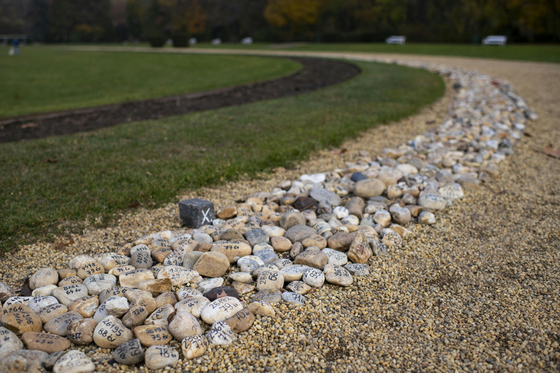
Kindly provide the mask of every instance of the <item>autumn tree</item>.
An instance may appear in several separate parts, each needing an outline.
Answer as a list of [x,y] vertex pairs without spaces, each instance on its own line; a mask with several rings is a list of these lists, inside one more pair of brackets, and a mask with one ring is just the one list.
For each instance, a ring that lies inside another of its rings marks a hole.
[[318,20],[320,4],[319,0],[269,0],[267,5],[264,11],[264,15],[270,25],[275,28],[287,31],[292,35],[308,33],[313,30]]

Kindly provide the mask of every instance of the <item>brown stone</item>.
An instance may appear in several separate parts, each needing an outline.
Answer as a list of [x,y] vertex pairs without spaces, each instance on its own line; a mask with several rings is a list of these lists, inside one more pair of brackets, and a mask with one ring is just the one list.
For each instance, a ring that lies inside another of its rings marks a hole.
[[82,284],[83,282],[83,281],[80,277],[76,276],[70,276],[72,277],[68,277],[59,282],[58,286],[61,287],[65,287],[63,286],[69,285]]
[[222,242],[216,243],[212,245],[211,252],[219,252],[225,255],[228,259],[230,263],[235,263],[239,258],[244,256],[251,255],[252,249],[250,245],[245,243],[234,241],[227,242]]
[[323,237],[319,235],[314,235],[310,237],[309,237],[302,241],[302,244],[304,248],[311,247],[309,246],[314,246],[321,250],[327,247],[327,240]]
[[59,268],[58,273],[60,280],[62,280],[70,277],[77,276],[77,271],[73,269],[70,269],[66,268],[64,269],[60,269]]
[[77,272],[78,278],[79,276],[82,280],[89,276],[96,274],[104,274],[105,270],[102,265],[96,262],[90,262],[80,267]]
[[167,325],[142,325],[134,328],[134,333],[135,337],[139,339],[142,345],[149,347],[156,345],[164,345],[170,342],[173,338],[169,330]]
[[153,296],[157,296],[163,293],[170,291],[172,286],[172,280],[168,278],[161,279],[154,279],[143,281],[137,286],[141,290],[149,291]]
[[354,197],[346,204],[345,208],[349,210],[349,214],[357,216],[360,220],[363,218],[363,212],[365,208],[365,203],[363,199],[359,197]]
[[275,251],[278,252],[285,252],[290,250],[292,246],[292,244],[290,240],[284,237],[278,237],[280,236],[276,237],[272,237],[271,240],[271,244]]
[[20,311],[16,312],[9,312],[4,314],[2,318],[3,326],[10,330],[19,336],[26,332],[40,332],[42,327],[42,323],[40,318],[35,312],[31,311]]
[[166,257],[172,253],[174,251],[170,248],[159,248],[152,251],[152,257],[156,262],[161,263],[165,260]]
[[68,308],[64,305],[59,303],[57,304],[53,304],[43,308],[38,312],[38,316],[39,316],[43,324],[45,324],[52,319],[68,312]]
[[37,350],[46,352],[50,354],[56,352],[65,350],[70,347],[70,342],[66,339],[62,337],[52,334],[31,332],[27,332],[22,335],[22,339],[26,346],[30,350]]
[[98,322],[91,318],[85,318],[87,319],[74,320],[70,325],[68,336],[69,340],[73,343],[79,345],[88,345],[93,342],[93,334]]
[[193,268],[196,271],[202,276],[211,277],[220,277],[224,275],[228,269],[230,265],[229,259],[223,254],[219,252],[206,252],[198,259]]
[[297,256],[294,261],[294,264],[300,264],[305,265],[319,269],[323,269],[328,262],[328,256],[317,248],[312,247],[307,249]]
[[236,206],[230,205],[229,205],[220,209],[216,214],[216,216],[220,219],[229,219],[236,215],[237,214],[237,210]]
[[366,263],[369,258],[373,255],[373,251],[370,247],[366,233],[359,231],[356,236],[356,237],[352,243],[348,252],[348,259],[355,263]]
[[253,324],[255,320],[255,315],[250,311],[246,307],[238,312],[234,315],[224,320],[231,328],[234,332],[239,333],[243,332],[249,329]]
[[125,326],[131,329],[135,327],[144,323],[149,314],[145,306],[136,306],[131,308],[130,308],[128,312],[122,317],[122,321]]
[[177,303],[178,300],[174,292],[169,291],[161,294],[155,299],[156,303],[156,308],[159,308],[166,304],[169,304],[173,306]]
[[95,313],[99,305],[99,298],[95,296],[89,296],[87,297],[81,298],[75,301],[68,306],[68,311],[74,311],[78,313],[85,318],[91,318]]

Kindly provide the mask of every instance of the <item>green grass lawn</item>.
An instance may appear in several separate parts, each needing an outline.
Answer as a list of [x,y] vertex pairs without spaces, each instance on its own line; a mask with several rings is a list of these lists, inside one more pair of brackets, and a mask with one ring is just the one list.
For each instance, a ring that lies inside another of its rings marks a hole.
[[12,116],[100,105],[166,96],[230,86],[269,79],[291,73],[302,67],[292,60],[244,56],[226,56],[120,53],[80,52],[58,51],[47,48],[29,46],[21,48],[22,54],[16,57],[8,57],[7,48],[0,48],[0,117]]
[[53,232],[64,233],[66,228],[56,227],[65,221],[80,222],[87,218],[98,218],[101,223],[109,221],[117,210],[126,210],[132,203],[150,207],[173,201],[181,190],[212,185],[239,177],[252,176],[279,166],[287,167],[318,149],[338,145],[345,139],[357,136],[362,131],[412,114],[444,94],[445,87],[441,77],[427,71],[386,64],[358,62],[364,73],[348,81],[319,91],[299,96],[150,121],[129,123],[93,132],[6,144],[0,144],[0,202],[0,224],[1,246],[8,250],[20,243],[43,237]]
[[269,49],[303,51],[351,52],[388,53],[429,55],[487,58],[511,60],[549,62],[560,63],[560,45],[531,45],[513,44],[502,47],[496,46],[487,46],[468,44],[417,44],[411,43],[403,45],[389,45],[378,43],[307,43],[302,45],[288,46],[284,48],[279,45],[257,43],[251,46],[229,43],[225,43],[219,46],[201,43],[195,46],[199,48],[216,49],[220,48],[243,49]]

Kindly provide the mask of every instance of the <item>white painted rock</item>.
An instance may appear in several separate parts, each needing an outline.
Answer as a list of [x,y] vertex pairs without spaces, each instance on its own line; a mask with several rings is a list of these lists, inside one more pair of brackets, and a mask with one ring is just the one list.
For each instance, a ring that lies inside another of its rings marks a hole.
[[232,344],[236,339],[237,337],[235,333],[227,323],[223,321],[218,321],[213,325],[211,330],[206,334],[206,336],[210,344],[219,345],[224,345],[224,346]]
[[183,356],[188,359],[191,359],[202,356],[206,352],[208,344],[208,340],[205,336],[199,335],[193,336],[188,336],[183,339],[181,347],[183,352]]
[[310,268],[306,271],[305,271],[302,277],[302,281],[310,286],[315,287],[317,288],[322,286],[325,280],[325,277],[322,271],[318,269],[314,268]]
[[149,347],[145,352],[145,362],[146,366],[150,369],[156,370],[161,369],[167,366],[175,366],[178,361],[179,357],[178,351],[174,348],[167,346],[158,345]]
[[205,306],[201,312],[201,317],[204,322],[211,325],[217,322],[225,319],[234,315],[243,308],[242,303],[236,298],[227,296],[217,299]]
[[68,352],[58,359],[53,369],[54,373],[86,373],[95,371],[95,366],[91,359],[86,356],[83,352],[77,350],[73,350]]

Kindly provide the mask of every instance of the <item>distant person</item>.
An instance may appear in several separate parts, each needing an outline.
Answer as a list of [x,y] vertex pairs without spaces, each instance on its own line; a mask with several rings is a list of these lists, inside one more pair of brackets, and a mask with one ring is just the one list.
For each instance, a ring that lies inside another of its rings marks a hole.
[[9,52],[10,55],[18,55],[20,54],[19,45],[19,39],[15,38],[12,41],[12,47]]

